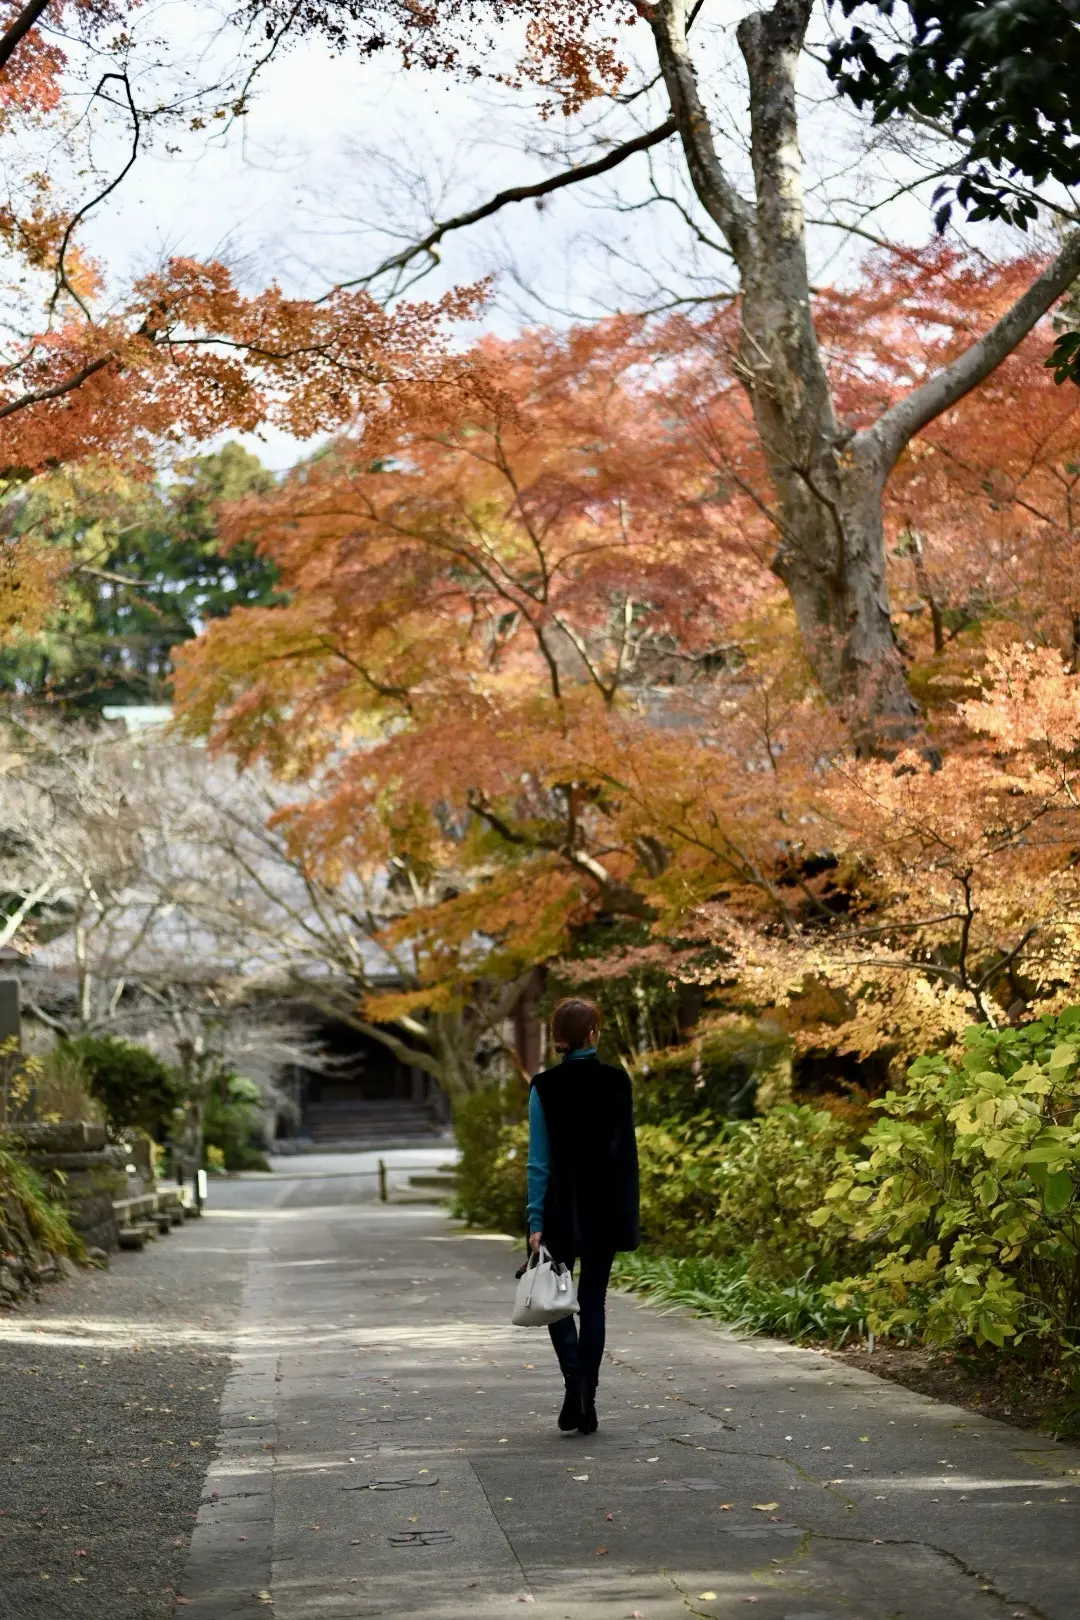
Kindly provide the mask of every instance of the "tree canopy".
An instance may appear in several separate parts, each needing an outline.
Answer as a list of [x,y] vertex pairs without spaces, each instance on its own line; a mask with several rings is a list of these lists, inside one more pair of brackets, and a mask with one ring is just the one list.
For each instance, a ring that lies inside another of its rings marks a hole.
[[[735,1005],[796,1005],[808,981],[829,989],[814,1028],[830,1005],[852,1053],[913,1045],[1020,1002],[1052,1005],[1071,978],[1075,947],[1071,745],[1076,653],[1071,577],[1080,439],[1076,397],[1047,376],[1038,331],[956,413],[928,424],[901,460],[884,498],[890,585],[905,614],[898,638],[910,681],[925,705],[933,757],[913,750],[887,762],[860,757],[843,722],[812,682],[796,625],[772,571],[768,465],[735,379],[717,385],[717,355],[729,331],[728,316],[629,322],[482,344],[471,363],[500,382],[484,402],[369,429],[231,509],[225,532],[274,561],[287,601],[233,611],[179,651],[178,696],[189,727],[240,759],[315,786],[274,818],[298,860],[326,883],[345,871],[394,872],[418,902],[386,925],[385,941],[413,953],[415,984],[366,1003],[387,1017],[458,1006],[484,974],[511,980],[535,962],[570,952],[581,929],[618,918],[637,929],[597,975],[651,967],[691,983],[727,987]],[[1024,265],[993,272],[934,243],[924,253],[874,257],[857,292],[820,290],[815,313],[837,398],[852,421],[878,412],[1011,297]]]

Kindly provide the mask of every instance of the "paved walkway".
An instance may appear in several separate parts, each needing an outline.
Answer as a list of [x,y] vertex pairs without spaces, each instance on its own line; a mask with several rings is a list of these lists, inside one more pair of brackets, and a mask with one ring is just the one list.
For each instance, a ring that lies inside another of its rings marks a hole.
[[211,1620],[270,1613],[278,1619],[473,1620],[515,1616],[526,1603],[540,1620],[685,1620],[686,1615],[742,1617],[751,1603],[762,1620],[1078,1620],[1079,1612],[1080,1453],[920,1397],[813,1353],[770,1342],[737,1339],[705,1324],[614,1300],[596,1436],[561,1436],[553,1421],[561,1390],[546,1334],[508,1326],[515,1256],[507,1240],[464,1234],[435,1210],[342,1201],[343,1182],[310,1178],[230,1185],[203,1229],[246,1229],[257,1205],[237,1335],[237,1361],[224,1390],[220,1452],[208,1475],[176,1615]]

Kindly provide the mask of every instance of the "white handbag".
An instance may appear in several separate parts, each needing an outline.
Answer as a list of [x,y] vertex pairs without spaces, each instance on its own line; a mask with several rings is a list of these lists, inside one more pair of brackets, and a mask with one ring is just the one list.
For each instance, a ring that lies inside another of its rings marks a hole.
[[531,1255],[527,1267],[518,1281],[512,1324],[524,1327],[544,1326],[578,1310],[576,1285],[569,1269],[565,1266],[554,1262],[548,1250],[542,1247]]

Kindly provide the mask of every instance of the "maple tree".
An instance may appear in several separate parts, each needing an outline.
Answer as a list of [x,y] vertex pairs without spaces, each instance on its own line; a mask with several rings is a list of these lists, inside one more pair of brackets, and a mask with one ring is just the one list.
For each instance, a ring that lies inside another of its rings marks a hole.
[[[469,364],[499,385],[394,422],[379,421],[223,515],[225,535],[256,548],[280,571],[283,605],[237,609],[180,652],[176,691],[189,728],[240,759],[311,787],[274,816],[294,859],[331,888],[351,873],[393,875],[415,902],[378,932],[406,964],[401,991],[364,996],[366,1017],[415,1021],[463,1007],[483,981],[514,983],[536,962],[560,955],[590,919],[625,918],[638,943],[573,970],[593,979],[651,969],[703,986],[735,1007],[785,1007],[800,1045],[901,1058],[980,1019],[1060,1002],[1075,964],[1071,710],[1075,706],[1066,531],[1043,512],[1052,491],[1068,518],[1073,399],[1048,380],[1036,334],[992,381],[910,447],[885,498],[894,577],[907,588],[927,582],[948,638],[936,655],[928,613],[905,631],[927,698],[937,758],[864,759],[810,680],[797,629],[769,568],[766,468],[738,385],[715,387],[728,314],[697,323],[628,321],[480,345]],[[991,273],[938,246],[900,260],[874,259],[855,295],[821,294],[818,316],[834,386],[852,414],[872,412],[1009,297],[1027,266]],[[1003,544],[1033,553],[1010,572]],[[1015,643],[1037,625],[1041,648]]]
[[[716,295],[738,294],[733,343],[737,381],[744,390],[769,473],[775,542],[773,566],[794,604],[806,652],[822,690],[854,728],[864,749],[897,747],[920,730],[918,706],[907,685],[890,613],[882,497],[889,475],[911,440],[987,378],[1067,290],[1080,271],[1080,231],[1074,206],[1060,207],[1061,249],[1050,261],[1034,266],[990,327],[967,338],[871,417],[852,422],[833,390],[814,313],[808,264],[796,82],[814,10],[813,0],[779,0],[769,9],[749,11],[734,29],[749,95],[749,189],[724,157],[724,130],[695,55],[703,5],[684,0],[568,6],[560,0],[458,0],[441,7],[414,6],[403,0],[348,0],[347,5],[249,0],[245,9],[278,41],[314,33],[361,52],[395,51],[406,64],[542,87],[541,112],[635,102],[657,85],[668,114],[647,133],[610,141],[600,159],[562,170],[531,186],[511,188],[436,227],[381,267],[383,271],[428,265],[443,237],[526,197],[537,198],[611,170],[648,147],[677,139],[706,234],[718,233]],[[516,63],[494,48],[500,31],[516,24],[524,45]],[[631,59],[652,54],[633,85]]]
[[365,998],[368,1016],[389,1019],[459,1007],[483,977],[511,980],[564,947],[575,924],[596,913],[672,920],[726,878],[749,894],[771,892],[779,779],[803,778],[816,752],[838,741],[834,722],[816,707],[762,555],[767,527],[752,495],[717,489],[715,470],[674,408],[670,370],[655,365],[650,332],[635,321],[480,346],[474,366],[499,382],[482,404],[421,413],[409,427],[378,422],[292,474],[273,494],[238,503],[224,517],[225,534],[253,541],[278,570],[284,605],[237,609],[177,654],[176,694],[188,727],[241,759],[314,786],[274,820],[320,882],[389,871],[414,888],[418,902],[381,937],[413,953],[404,990]]
[[[742,19],[737,35],[749,86],[753,195],[743,194],[719,155],[717,128],[695,74],[691,32],[700,10],[681,0],[568,7],[553,0],[458,0],[437,9],[385,0],[353,0],[342,6],[249,0],[241,14],[264,24],[275,51],[304,34],[321,34],[335,49],[396,50],[405,66],[500,78],[508,87],[540,86],[543,111],[573,114],[605,97],[632,98],[630,61],[634,44],[650,39],[669,114],[655,129],[612,145],[602,157],[529,187],[512,189],[437,228],[392,261],[400,269],[431,262],[441,237],[524,196],[539,196],[609,170],[650,146],[677,137],[700,209],[719,232],[739,290],[727,343],[737,363],[722,370],[743,391],[770,489],[765,512],[775,531],[772,564],[793,602],[808,659],[825,694],[869,748],[894,746],[921,725],[891,622],[881,491],[906,444],[994,370],[1053,304],[1080,268],[1080,232],[1067,233],[1052,264],[1029,264],[989,328],[948,347],[875,412],[852,418],[833,384],[811,298],[800,185],[795,80],[813,9],[808,0],[788,0]],[[468,300],[449,300],[440,310],[382,312],[358,280],[316,304],[286,299],[276,290],[242,297],[223,268],[175,261],[109,303],[108,315],[90,316],[100,272],[78,258],[71,231],[83,212],[53,208],[33,225],[13,220],[11,230],[53,279],[51,327],[10,358],[7,398],[0,398],[0,464],[19,469],[86,453],[147,452],[162,440],[276,419],[299,435],[346,422],[390,379],[412,378],[436,315],[463,311]],[[56,95],[58,79],[46,42],[29,27],[18,48],[41,62],[39,108]],[[517,60],[495,47],[507,31],[524,46]],[[130,98],[130,84],[119,74],[116,94]],[[113,14],[89,7],[90,22]],[[41,17],[33,5],[17,17]]]
[[[176,695],[189,723],[249,763],[261,758],[287,777],[318,775],[319,791],[288,820],[291,835],[323,870],[366,870],[398,860],[422,879],[441,866],[474,866],[486,876],[438,906],[438,930],[427,942],[435,971],[443,950],[465,954],[477,925],[504,933],[507,961],[527,962],[556,948],[575,909],[598,891],[603,905],[641,915],[644,900],[626,878],[638,859],[622,838],[609,848],[601,827],[611,820],[592,760],[594,749],[620,748],[623,694],[652,689],[663,706],[719,658],[718,642],[761,594],[761,572],[753,553],[717,543],[731,516],[707,501],[711,471],[663,421],[647,346],[633,322],[566,334],[533,333],[514,344],[485,343],[474,358],[478,372],[499,378],[483,407],[422,412],[407,429],[378,421],[288,478],[275,494],[240,503],[226,516],[225,533],[252,539],[279,570],[286,606],[235,610],[178,657]],[[422,912],[406,920],[412,940],[424,929]]]

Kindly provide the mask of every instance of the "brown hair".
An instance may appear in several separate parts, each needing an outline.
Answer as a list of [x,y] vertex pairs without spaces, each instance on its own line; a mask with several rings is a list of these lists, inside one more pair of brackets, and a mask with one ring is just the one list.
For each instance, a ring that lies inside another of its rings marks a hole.
[[574,1051],[593,1043],[590,1038],[598,1032],[601,1021],[600,1010],[593,1001],[582,998],[568,998],[559,1002],[552,1015],[552,1037],[557,1050]]

